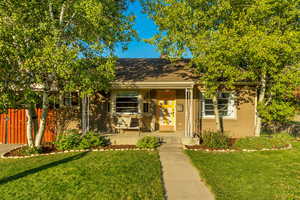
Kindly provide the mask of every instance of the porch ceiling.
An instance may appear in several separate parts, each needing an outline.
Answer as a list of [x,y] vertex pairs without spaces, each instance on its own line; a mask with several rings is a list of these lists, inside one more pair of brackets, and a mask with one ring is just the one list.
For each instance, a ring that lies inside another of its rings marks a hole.
[[169,82],[116,82],[112,83],[112,88],[115,89],[178,89],[193,88],[194,86],[194,82],[190,81],[171,82],[167,81]]

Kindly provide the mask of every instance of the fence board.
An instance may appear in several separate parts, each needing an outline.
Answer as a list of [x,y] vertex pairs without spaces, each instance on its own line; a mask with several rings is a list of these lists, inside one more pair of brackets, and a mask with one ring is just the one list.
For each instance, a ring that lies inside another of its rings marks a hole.
[[[26,123],[27,119],[26,116],[25,109],[9,109],[7,114],[0,114],[0,144],[8,143],[9,144],[27,144],[26,129]],[[49,110],[47,120],[46,128],[43,140],[43,142],[51,142],[55,140],[56,124],[56,112],[53,110]],[[43,109],[37,109],[38,120],[38,122],[41,116],[42,110]],[[7,127],[6,126],[6,119],[8,116]],[[6,128],[7,130],[7,142],[6,139]]]

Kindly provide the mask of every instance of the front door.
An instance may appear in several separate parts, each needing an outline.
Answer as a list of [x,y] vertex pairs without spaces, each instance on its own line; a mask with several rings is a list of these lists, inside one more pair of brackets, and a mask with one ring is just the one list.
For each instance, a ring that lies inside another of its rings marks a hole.
[[176,110],[175,112],[176,104],[176,90],[161,90],[157,91],[157,115],[159,123],[159,131],[176,131]]

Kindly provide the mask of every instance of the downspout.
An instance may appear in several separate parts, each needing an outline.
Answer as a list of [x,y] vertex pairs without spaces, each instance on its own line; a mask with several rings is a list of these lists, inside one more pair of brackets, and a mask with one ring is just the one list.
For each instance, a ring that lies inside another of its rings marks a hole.
[[187,96],[187,88],[185,88],[185,134],[184,132],[185,136],[188,136],[187,132],[188,122],[188,118],[187,120],[188,116],[188,111]]

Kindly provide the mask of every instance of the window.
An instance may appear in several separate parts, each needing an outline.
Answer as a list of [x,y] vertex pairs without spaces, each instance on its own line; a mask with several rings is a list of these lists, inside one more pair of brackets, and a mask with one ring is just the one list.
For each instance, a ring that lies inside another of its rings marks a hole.
[[138,113],[138,93],[135,91],[121,91],[117,93],[116,100],[116,112],[121,113]]
[[79,104],[79,94],[76,92],[70,92],[72,93],[68,93],[64,95],[64,106],[78,106]]
[[149,106],[150,108],[150,104],[147,102],[145,103],[143,103],[143,111],[144,113],[148,113],[150,110]]
[[177,104],[177,109],[176,107],[177,112],[184,112],[184,105],[182,104]]
[[[228,93],[220,93],[218,99],[218,105],[219,111],[221,116],[229,118],[231,118],[235,117],[235,109],[233,96],[232,94],[227,92]],[[206,117],[214,117],[214,112],[212,99],[208,99],[203,97],[203,116]]]

